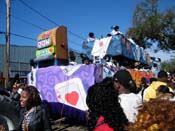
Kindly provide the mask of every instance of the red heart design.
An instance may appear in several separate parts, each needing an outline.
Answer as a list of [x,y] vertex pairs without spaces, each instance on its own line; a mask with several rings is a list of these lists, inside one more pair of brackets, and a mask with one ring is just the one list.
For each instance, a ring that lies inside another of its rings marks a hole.
[[101,48],[104,44],[102,40],[99,44],[99,45]]
[[65,94],[65,98],[68,103],[72,105],[76,105],[78,101],[79,97],[79,94],[75,91],[73,91],[70,93]]

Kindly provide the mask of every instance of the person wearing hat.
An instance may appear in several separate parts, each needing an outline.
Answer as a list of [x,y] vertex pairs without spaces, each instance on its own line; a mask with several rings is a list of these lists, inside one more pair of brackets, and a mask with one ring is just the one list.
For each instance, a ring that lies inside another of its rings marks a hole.
[[136,94],[136,84],[131,75],[129,71],[125,69],[120,69],[115,73],[113,77],[114,81],[114,88],[118,91],[119,95],[119,100],[120,104],[123,109],[126,116],[130,123],[131,122],[135,122],[138,111],[138,107],[141,105],[142,101],[140,97]]
[[[148,101],[147,102],[151,99],[157,98],[156,97],[156,91],[158,88],[159,87],[162,85],[163,85],[167,86],[168,75],[167,72],[166,72],[162,70],[161,69],[158,73],[158,76],[157,81],[153,81],[147,88],[146,90],[145,88],[144,95],[144,101]],[[169,91],[173,93],[173,89],[172,88],[168,86],[169,90],[171,90]]]

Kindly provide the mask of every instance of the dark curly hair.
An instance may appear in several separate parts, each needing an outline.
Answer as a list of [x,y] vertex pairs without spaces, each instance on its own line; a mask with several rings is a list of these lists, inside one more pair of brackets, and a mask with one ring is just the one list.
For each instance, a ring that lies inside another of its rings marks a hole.
[[30,109],[32,108],[32,107],[40,105],[42,102],[41,98],[40,97],[39,92],[36,87],[32,86],[25,86],[27,87],[23,88],[23,91],[25,91],[29,93],[29,98],[27,102],[27,107],[25,108]]
[[89,88],[86,100],[86,102],[89,108],[88,127],[89,131],[93,131],[95,128],[98,120],[100,116],[103,116],[104,118],[104,123],[106,123],[112,128],[116,131],[122,131],[126,130],[123,128],[127,125],[128,121],[118,101],[118,92],[114,89],[113,84],[113,79],[109,77],[106,77],[102,82],[98,83],[96,83]]
[[129,131],[175,131],[175,102],[173,101],[162,99],[152,99],[148,102],[145,102],[139,110],[138,116],[137,117],[137,121],[134,123],[130,123],[127,128],[128,130]]

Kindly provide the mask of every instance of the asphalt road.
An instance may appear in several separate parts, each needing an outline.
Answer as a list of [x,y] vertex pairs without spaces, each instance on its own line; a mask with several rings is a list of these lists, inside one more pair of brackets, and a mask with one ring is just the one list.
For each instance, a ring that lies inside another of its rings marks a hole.
[[60,119],[52,121],[52,127],[53,131],[88,131],[86,125],[75,121],[74,120],[70,121],[72,120],[67,120],[63,118]]

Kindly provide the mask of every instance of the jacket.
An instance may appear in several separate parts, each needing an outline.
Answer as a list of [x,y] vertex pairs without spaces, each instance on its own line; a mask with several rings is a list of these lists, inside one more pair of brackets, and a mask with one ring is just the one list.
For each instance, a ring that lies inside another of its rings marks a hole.
[[[45,109],[40,105],[41,106],[37,106],[34,111],[34,114],[32,116],[30,121],[28,125],[28,131],[52,131],[50,122],[47,114]],[[18,130],[21,131],[22,131],[22,125],[24,118],[24,114],[26,111],[25,109],[21,109],[20,114],[20,120]]]
[[[144,92],[144,101],[148,101],[147,102],[152,98],[156,98],[156,92],[157,88],[161,85],[167,85],[167,83],[159,81],[155,81],[151,83],[151,85],[146,88]],[[168,87],[171,93],[172,91],[173,93],[173,89],[170,87]]]
[[104,123],[104,117],[102,116],[98,119],[96,127],[94,130],[95,131],[114,131],[114,129],[110,127],[107,123]]

